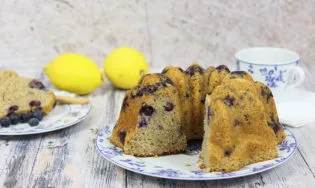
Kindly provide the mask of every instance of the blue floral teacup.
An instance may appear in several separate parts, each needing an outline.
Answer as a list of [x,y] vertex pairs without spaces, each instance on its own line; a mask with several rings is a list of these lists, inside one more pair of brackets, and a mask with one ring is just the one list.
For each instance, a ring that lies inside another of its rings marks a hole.
[[305,73],[299,66],[300,57],[296,52],[290,51],[286,49],[269,47],[256,47],[254,48],[244,49],[239,51],[235,54],[237,70],[245,71],[250,73],[255,80],[263,83],[270,87],[273,92],[278,92],[285,91],[286,88],[291,87],[289,88],[295,87],[299,85],[304,81],[305,77]]

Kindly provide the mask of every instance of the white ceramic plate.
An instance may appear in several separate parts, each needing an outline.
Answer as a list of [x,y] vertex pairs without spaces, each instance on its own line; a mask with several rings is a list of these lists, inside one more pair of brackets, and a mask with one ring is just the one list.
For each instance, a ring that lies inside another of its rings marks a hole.
[[100,131],[96,140],[96,146],[102,156],[114,164],[128,170],[145,175],[169,179],[186,180],[211,180],[226,179],[250,175],[262,172],[278,166],[288,160],[294,153],[297,145],[295,137],[288,129],[284,127],[286,138],[278,147],[279,156],[275,159],[257,163],[246,166],[238,171],[230,172],[205,172],[198,167],[198,160],[201,149],[201,145],[197,143],[188,144],[188,150],[191,151],[187,153],[155,157],[150,157],[144,158],[125,155],[121,149],[111,144],[109,140],[112,130],[116,122],[106,126],[104,130]]
[[[85,119],[88,115],[90,111],[90,104],[82,105],[66,104],[64,105],[58,105],[42,120],[38,126],[31,127],[26,123],[20,123],[16,125],[10,125],[10,127],[5,128],[0,126],[0,135],[24,135],[44,133],[61,129],[74,125]],[[54,91],[55,95],[73,96],[75,95],[62,91]]]

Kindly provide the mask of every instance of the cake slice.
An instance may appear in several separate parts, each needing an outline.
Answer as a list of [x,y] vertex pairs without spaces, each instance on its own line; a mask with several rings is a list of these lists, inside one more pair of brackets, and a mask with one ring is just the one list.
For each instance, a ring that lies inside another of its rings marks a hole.
[[205,71],[199,64],[193,63],[195,64],[190,65],[185,72],[187,77],[188,77],[188,83],[190,86],[191,108],[190,110],[192,118],[189,127],[189,135],[190,135],[189,139],[202,139],[203,135],[203,124],[204,110],[203,105],[204,107],[204,102],[205,84],[204,75]]
[[0,72],[0,122],[1,126],[8,126],[8,121],[11,124],[15,124],[20,121],[24,123],[31,118],[35,118],[40,121],[44,115],[48,113],[52,110],[55,103],[55,97],[54,93],[50,91],[38,80],[30,78],[19,77],[14,71],[5,70]]
[[180,103],[177,92],[173,82],[168,78],[162,74],[146,74],[140,81],[137,87],[127,92],[123,102],[119,118],[117,123],[113,130],[110,140],[113,144],[124,149],[125,154],[137,156],[152,156],[177,153],[185,150],[187,145],[183,125],[181,124],[180,113]]
[[212,94],[207,96],[205,105],[206,112],[204,128],[205,132],[202,147],[201,157],[203,161],[201,167],[208,171],[232,171],[237,170],[249,164],[265,160],[273,159],[278,155],[276,150],[277,140],[274,131],[270,129],[267,122],[268,118],[265,112],[265,107],[258,95],[254,82],[245,79],[237,78],[227,80],[213,90]]
[[186,136],[187,140],[189,140],[194,137],[191,130],[193,130],[195,126],[195,125],[191,123],[192,119],[192,115],[190,112],[192,104],[192,96],[190,91],[190,87],[188,83],[188,78],[186,74],[181,68],[178,67],[166,66],[162,72],[164,75],[171,79],[174,84],[175,88],[177,88],[177,92],[180,102],[181,106],[180,111],[182,124],[184,128],[184,133]]
[[276,106],[271,90],[264,84],[260,82],[256,81],[255,82],[251,76],[251,75],[246,72],[242,71],[234,71],[224,78],[223,82],[225,82],[229,80],[239,78],[243,79],[254,82],[254,84],[255,87],[257,92],[257,96],[263,104],[264,108],[265,115],[267,119],[267,123],[269,127],[273,130],[276,135],[279,145],[285,138],[285,134],[281,124],[278,117]]

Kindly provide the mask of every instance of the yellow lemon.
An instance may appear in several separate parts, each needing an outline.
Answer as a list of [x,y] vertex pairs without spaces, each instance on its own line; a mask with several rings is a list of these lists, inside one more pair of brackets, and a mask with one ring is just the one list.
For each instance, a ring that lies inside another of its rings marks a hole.
[[104,65],[104,71],[106,76],[113,85],[118,88],[123,89],[129,89],[137,85],[138,81],[140,80],[143,75],[148,73],[148,64],[145,58],[140,52],[135,49],[128,47],[119,47],[113,51],[105,58]]
[[72,53],[67,53],[59,56],[49,63],[45,68],[45,73],[49,78],[52,83],[56,88],[74,93],[81,95],[87,94],[91,92],[98,87],[103,83],[103,77],[101,72],[98,66],[90,59],[84,56],[78,54]]

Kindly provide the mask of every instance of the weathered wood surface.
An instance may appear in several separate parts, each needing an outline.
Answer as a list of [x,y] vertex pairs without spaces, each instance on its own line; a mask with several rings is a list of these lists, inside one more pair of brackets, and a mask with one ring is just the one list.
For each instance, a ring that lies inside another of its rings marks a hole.
[[[212,181],[180,181],[155,178],[141,175],[127,171],[110,163],[99,155],[95,145],[95,139],[98,131],[107,124],[117,119],[122,101],[124,96],[124,91],[114,89],[110,84],[105,84],[90,96],[92,108],[90,115],[86,120],[74,126],[58,131],[43,134],[27,136],[0,136],[0,187],[69,187],[133,187],[137,188],[144,187],[248,187],[315,187],[315,125],[310,125],[295,129],[291,129],[297,137],[298,145],[298,149],[294,156],[284,164],[276,168],[260,174],[228,180]],[[41,77],[40,71],[36,71],[36,76]]]

